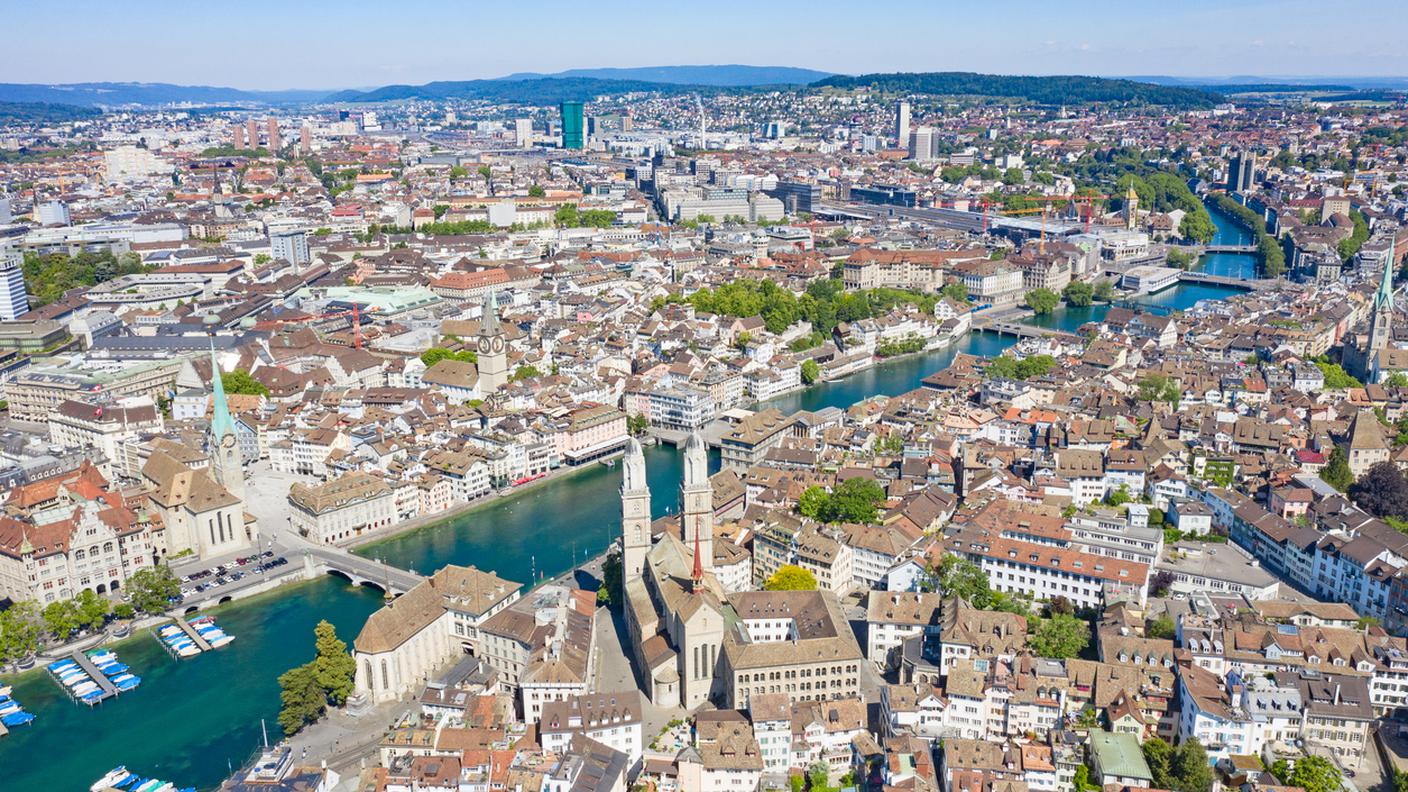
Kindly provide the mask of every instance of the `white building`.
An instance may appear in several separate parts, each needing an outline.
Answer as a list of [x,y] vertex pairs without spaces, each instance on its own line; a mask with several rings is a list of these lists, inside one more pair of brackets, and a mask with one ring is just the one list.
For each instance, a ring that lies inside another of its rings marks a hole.
[[291,527],[301,535],[323,544],[334,544],[354,538],[366,532],[388,527],[397,519],[392,489],[380,478],[362,472],[350,472],[332,481],[316,486],[295,483],[289,490],[288,498]]
[[23,255],[17,251],[0,251],[0,320],[12,321],[29,310],[28,298],[23,275]]

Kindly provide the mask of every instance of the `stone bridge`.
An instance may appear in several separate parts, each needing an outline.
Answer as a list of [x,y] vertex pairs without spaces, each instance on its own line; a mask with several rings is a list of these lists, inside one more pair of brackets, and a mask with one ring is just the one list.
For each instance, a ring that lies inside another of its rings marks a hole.
[[313,547],[304,551],[304,566],[309,579],[318,574],[329,574],[346,579],[354,585],[363,585],[379,589],[389,597],[404,594],[424,579],[421,575],[372,559],[356,555],[341,549],[329,547]]

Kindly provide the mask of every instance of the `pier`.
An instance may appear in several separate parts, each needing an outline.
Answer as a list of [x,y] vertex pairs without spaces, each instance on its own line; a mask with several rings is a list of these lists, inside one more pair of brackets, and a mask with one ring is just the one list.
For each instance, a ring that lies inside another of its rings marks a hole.
[[189,623],[185,617],[174,620],[175,622],[186,636],[190,638],[202,652],[207,652],[213,650],[210,645]]
[[[73,660],[78,666],[100,689],[101,695],[92,702],[85,702],[92,706],[118,695],[118,690],[108,678],[107,676],[97,669],[82,651],[74,651],[69,654],[69,659]],[[76,701],[79,700],[71,688],[63,683],[56,674],[51,673],[58,685]]]

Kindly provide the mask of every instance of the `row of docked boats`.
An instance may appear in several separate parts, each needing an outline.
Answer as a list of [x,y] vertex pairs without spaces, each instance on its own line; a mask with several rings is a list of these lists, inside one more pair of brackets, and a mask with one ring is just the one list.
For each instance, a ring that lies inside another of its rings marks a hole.
[[129,771],[124,767],[118,766],[90,786],[90,792],[111,792],[115,789],[119,792],[194,792],[194,787],[178,788],[174,783],[152,778],[146,778]]
[[89,660],[109,681],[118,692],[124,692],[136,688],[141,682],[141,677],[131,673],[127,666],[119,662],[116,653],[109,649],[94,649],[85,653]]
[[[207,647],[212,650],[220,648],[232,642],[234,637],[224,632],[211,616],[199,616],[188,621],[185,626],[174,622],[159,627],[153,632],[159,642],[175,657],[186,658],[199,654]],[[199,643],[204,642],[205,648]]]
[[10,686],[0,686],[0,724],[7,728],[30,724],[35,719],[35,715],[25,711],[20,703],[11,697],[12,690]]
[[107,696],[107,692],[73,658],[65,658],[48,664],[47,669],[55,680],[75,699],[91,706],[100,702]]

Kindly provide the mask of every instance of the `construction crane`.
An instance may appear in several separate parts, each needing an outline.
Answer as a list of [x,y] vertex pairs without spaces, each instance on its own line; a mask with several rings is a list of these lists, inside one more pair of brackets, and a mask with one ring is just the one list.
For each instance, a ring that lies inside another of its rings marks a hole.
[[[1023,196],[1021,200],[1042,203],[1047,206],[1054,203],[1067,202],[1076,204],[1078,216],[1082,202],[1085,208],[1084,229],[1087,234],[1090,230],[1093,214],[1093,204],[1096,199],[1103,200],[1108,199],[1109,195],[1099,194],[1089,194],[1085,195],[1029,196]],[[988,230],[988,206],[1001,208],[1003,204],[990,202],[985,195],[980,202],[982,209],[982,226],[984,235]],[[1030,214],[1043,210],[1037,209],[1004,211],[1000,213],[1009,216],[1023,214]]]
[[[361,316],[363,312],[360,305],[354,303],[350,310],[339,311],[288,319],[277,319],[267,320],[258,324],[277,327],[288,324],[302,324],[330,319],[351,317],[354,333],[354,348],[362,350]],[[378,309],[374,306],[366,309],[365,313],[375,313]]]

